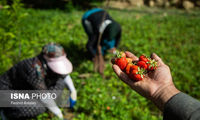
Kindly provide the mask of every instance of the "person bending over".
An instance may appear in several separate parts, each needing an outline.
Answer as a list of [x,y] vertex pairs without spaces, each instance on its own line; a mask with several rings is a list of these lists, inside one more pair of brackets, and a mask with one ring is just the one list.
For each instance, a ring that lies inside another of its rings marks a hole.
[[99,8],[95,8],[88,11],[83,15],[82,20],[82,24],[86,33],[87,33],[88,37],[88,41],[86,47],[89,52],[91,58],[94,58],[97,52],[97,49],[98,39],[101,33],[102,36],[100,40],[101,51],[102,55],[106,55],[105,54],[108,50],[112,53],[116,53],[116,49],[119,44],[121,36],[121,28],[119,24],[104,10]]
[[[69,89],[71,94],[70,95],[70,107],[74,107],[73,106],[76,102],[77,95],[76,94],[76,90],[71,79],[70,74],[72,71],[72,65],[70,61],[66,58],[66,54],[62,46],[58,44],[53,43],[49,43],[42,48],[42,52],[37,56],[29,59],[26,59],[20,62],[15,65],[2,75],[0,77],[0,90],[62,90],[67,86]],[[61,119],[63,119],[63,115],[61,111],[56,104],[54,100],[41,100],[42,103],[44,103],[45,107],[16,107],[0,108],[1,110],[1,116],[3,120],[6,119],[24,119],[36,117],[38,115],[46,111],[46,108],[52,112]]]

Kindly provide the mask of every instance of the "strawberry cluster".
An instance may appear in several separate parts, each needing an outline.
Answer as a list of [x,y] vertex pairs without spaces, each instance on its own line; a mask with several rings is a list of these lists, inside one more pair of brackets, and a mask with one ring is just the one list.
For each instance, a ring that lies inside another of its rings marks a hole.
[[126,54],[123,52],[117,52],[117,54],[115,60],[115,64],[117,64],[121,70],[125,72],[129,77],[130,78],[135,81],[139,81],[143,79],[145,74],[156,69],[157,67],[157,62],[155,60],[148,57],[144,55],[142,55],[139,57],[139,61],[134,61],[130,58],[126,57]]

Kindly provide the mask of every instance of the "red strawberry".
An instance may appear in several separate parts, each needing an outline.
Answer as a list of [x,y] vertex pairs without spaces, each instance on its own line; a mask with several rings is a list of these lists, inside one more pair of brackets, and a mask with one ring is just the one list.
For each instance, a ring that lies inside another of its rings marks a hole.
[[135,80],[135,77],[134,77],[137,73],[138,75],[138,70],[132,70],[129,75],[129,77],[133,80]]
[[138,66],[136,65],[132,65],[130,68],[131,72],[133,70],[138,70]]
[[133,70],[132,69],[131,74],[138,74],[138,70]]
[[144,61],[138,61],[137,65],[141,68],[144,68],[146,71],[148,67],[147,65]]
[[152,71],[156,69],[157,67],[157,63],[154,59],[150,59],[147,63],[147,67],[148,65],[147,69],[150,71]]
[[110,107],[108,105],[106,109],[109,110],[110,110]]
[[132,63],[132,59],[130,58],[126,58],[126,59],[128,63]]
[[135,74],[134,76],[134,80],[139,81],[143,79],[143,75],[139,74]]
[[132,63],[128,63],[126,67],[126,74],[129,74],[130,72],[131,65],[132,66],[134,65]]
[[129,73],[129,77],[133,80],[138,81],[143,79],[144,75],[143,75],[145,70],[143,69],[138,68],[137,70],[132,70],[130,74]]
[[127,65],[126,54],[123,52],[117,52],[117,57],[115,61],[115,65],[116,64],[121,68],[119,69],[124,70],[125,69]]
[[117,58],[115,61],[115,63],[119,66],[121,70],[124,70],[126,68],[127,64],[126,58],[124,57],[120,58]]
[[150,60],[144,55],[142,55],[139,57],[139,61],[144,61],[146,63]]

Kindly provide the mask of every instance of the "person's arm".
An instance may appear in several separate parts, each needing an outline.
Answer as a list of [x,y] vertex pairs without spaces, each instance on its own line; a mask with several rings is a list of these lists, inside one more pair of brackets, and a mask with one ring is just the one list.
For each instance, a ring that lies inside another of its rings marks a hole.
[[109,50],[110,53],[115,54],[116,54],[116,49],[119,44],[121,37],[121,27],[120,30],[117,35],[115,39],[115,43],[114,47]]
[[[48,110],[49,110],[58,117],[60,118],[58,119],[63,119],[63,115],[59,107],[58,107],[53,99],[40,99],[40,101],[44,104],[45,108],[46,106]],[[44,82],[41,82],[39,86],[35,86],[35,90],[47,90],[47,89]],[[40,87],[43,86],[45,87]]]
[[94,47],[96,43],[97,45],[97,40],[98,34],[97,36],[96,31],[94,31],[92,24],[89,20],[85,19],[82,19],[82,24],[86,33],[87,33],[88,37],[88,41],[86,47],[89,52],[92,56],[93,58],[96,54],[96,49]]
[[119,31],[116,37],[115,49],[116,48],[117,48],[120,42],[121,38],[121,33],[122,31],[120,25],[119,28],[120,26]]
[[94,35],[89,36],[89,39],[86,46],[87,49],[92,56],[93,57],[95,57],[97,49],[95,46],[97,45],[97,43],[98,39],[97,41],[98,37],[97,39],[98,35],[96,34],[92,34]]
[[165,103],[163,115],[163,119],[166,120],[171,120],[175,118],[178,120],[199,120],[200,118],[200,102],[190,96],[182,92],[175,95],[169,100]]
[[60,118],[58,119],[63,119],[63,115],[61,111],[57,105],[56,104],[54,100],[50,99],[41,99],[41,101],[48,109],[49,110],[54,114]]
[[70,76],[71,75],[67,75],[64,80],[64,82],[67,86],[70,91],[70,108],[74,108],[73,107],[76,103],[77,97],[77,93],[72,80]]
[[[63,119],[63,115],[59,107],[58,107],[53,99],[40,99],[40,101],[44,104],[45,108],[46,106],[48,110],[49,110],[58,117],[60,118],[58,119]],[[46,85],[42,82],[40,85],[40,87],[36,87],[35,90],[48,90],[42,87],[41,89],[41,86],[45,86]]]
[[[30,85],[31,85],[33,90],[48,90],[45,83],[44,79],[41,72],[43,71],[41,70],[37,70],[33,68],[29,68],[31,69],[28,74],[29,74],[27,80],[27,81],[29,84]],[[57,105],[56,104],[54,100],[50,99],[40,99],[40,100],[44,105],[46,107],[54,114],[60,118],[58,119],[63,119],[63,115],[61,111]]]
[[[200,102],[180,92],[174,85],[172,81],[171,73],[169,67],[166,65],[164,63],[156,54],[152,54],[152,58],[156,60],[158,62],[158,66],[156,70],[154,72],[150,72],[147,76],[146,75],[142,81],[135,82],[133,81],[123,72],[121,70],[117,65],[113,64],[113,69],[119,78],[137,92],[141,95],[151,100],[160,110],[164,111],[164,120],[184,120],[194,118],[199,118],[198,113],[199,115],[200,107]],[[127,56],[131,58],[135,61],[138,61],[138,58],[133,54],[129,52],[125,52]]]
[[84,28],[84,29],[88,36],[92,35],[93,33],[94,35],[92,23],[88,20],[86,19],[82,19],[82,24]]

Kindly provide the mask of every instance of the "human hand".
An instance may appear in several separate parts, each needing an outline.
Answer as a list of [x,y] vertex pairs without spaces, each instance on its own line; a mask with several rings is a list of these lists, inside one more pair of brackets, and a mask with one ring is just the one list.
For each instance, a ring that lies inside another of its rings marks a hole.
[[114,47],[109,50],[107,51],[110,53],[115,54],[116,52],[116,48]]
[[58,120],[63,120],[63,115],[61,110],[57,107],[51,107],[50,110],[51,111],[60,119]]
[[75,106],[76,102],[76,100],[74,100],[70,97],[69,101],[70,99],[70,107],[71,109]]
[[[154,52],[152,55],[152,58],[156,60],[158,62],[158,66],[156,70],[148,73],[149,74],[145,75],[142,81],[138,81],[136,82],[132,80],[115,64],[113,64],[113,69],[114,71],[120,79],[141,95],[151,100],[156,104],[159,109],[163,110],[164,106],[165,103],[173,96],[178,93],[179,93],[179,90],[177,90],[172,81],[171,73],[169,67],[163,63],[163,62]],[[125,52],[127,57],[131,58],[134,61],[138,61],[138,57],[137,57],[133,54],[130,52]]]
[[72,91],[70,97],[69,101],[70,99],[70,108],[73,108],[75,106],[77,99],[77,95],[76,91]]

